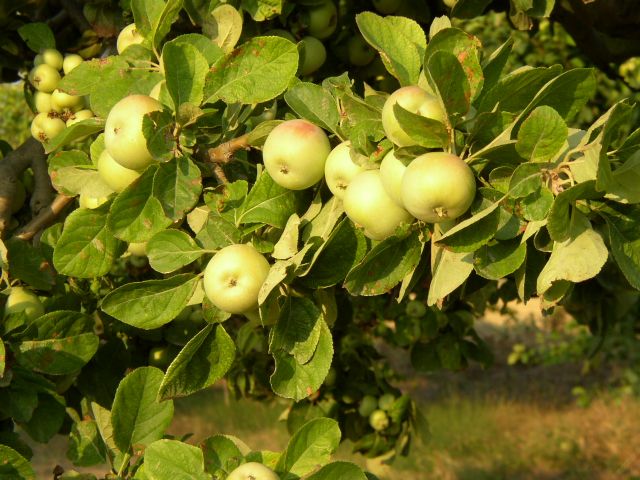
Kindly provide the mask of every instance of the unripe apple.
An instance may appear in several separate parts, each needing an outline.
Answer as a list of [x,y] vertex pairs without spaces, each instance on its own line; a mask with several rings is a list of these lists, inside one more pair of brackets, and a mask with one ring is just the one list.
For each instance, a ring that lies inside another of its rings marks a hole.
[[135,170],[129,169],[124,167],[114,160],[107,150],[104,150],[99,157],[97,166],[98,172],[103,181],[113,190],[116,192],[121,192],[141,175],[141,173]]
[[369,417],[369,423],[374,430],[379,431],[385,430],[389,425],[389,419],[385,411],[379,409],[372,412]]
[[65,122],[61,119],[48,113],[39,113],[33,118],[31,125],[31,133],[34,138],[42,143],[46,143],[55,137],[66,128]]
[[437,223],[455,219],[465,213],[472,204],[476,190],[475,176],[470,168],[465,162],[455,155],[442,152],[429,152],[414,159],[407,167],[402,180],[402,200],[405,207],[412,215],[421,220],[431,223]]
[[365,168],[353,162],[351,155],[351,144],[348,140],[341,143],[332,150],[327,158],[325,165],[325,180],[331,192],[339,199],[343,198],[347,187],[353,178]]
[[400,7],[402,3],[402,0],[373,0],[373,4],[375,9],[380,13],[386,15],[391,14],[397,11]]
[[326,61],[327,55],[326,49],[322,42],[313,36],[307,36],[301,39],[300,44],[301,46],[299,72],[302,76],[308,75],[319,69],[324,63]]
[[136,44],[140,44],[144,41],[144,37],[139,33],[134,23],[126,26],[119,34],[117,40],[117,50],[118,54],[122,54],[125,49],[130,46]]
[[326,160],[331,150],[329,139],[323,130],[307,120],[297,119],[283,122],[277,126],[269,133],[263,148],[263,160],[266,170],[276,183],[291,190],[301,190],[312,186],[322,179]]
[[279,476],[272,470],[268,467],[258,462],[249,462],[241,465],[234,470],[228,475],[227,480],[279,480]]
[[113,106],[107,117],[105,125],[105,146],[110,155],[119,163],[128,169],[141,170],[153,162],[153,158],[147,147],[147,141],[143,132],[143,119],[145,115],[151,112],[162,110],[162,103],[146,95],[132,95],[122,99]]
[[36,91],[33,96],[33,103],[37,113],[48,113],[52,111],[51,102],[51,94],[38,91]]
[[171,351],[168,345],[165,346],[152,348],[149,352],[148,364],[155,367],[159,368],[164,369],[169,366],[174,356]]
[[84,98],[81,96],[76,96],[70,95],[55,88],[51,95],[51,106],[53,111],[60,112],[64,110],[68,110],[81,109],[84,107]]
[[84,120],[95,117],[92,111],[88,109],[84,109],[73,113],[67,120],[66,123],[67,127]]
[[395,230],[401,223],[411,221],[411,216],[407,211],[396,204],[386,192],[383,186],[379,170],[366,170],[356,175],[352,180],[346,190],[343,200],[345,212],[352,221],[363,228],[365,236],[375,240],[382,240],[394,234]]
[[377,52],[363,39],[362,35],[355,35],[349,39],[347,46],[349,62],[353,65],[358,66],[363,66],[367,65],[373,61]]
[[49,93],[56,89],[61,78],[59,73],[56,69],[45,63],[43,63],[33,68],[30,72],[28,77],[31,84],[38,90],[42,92]]
[[82,192],[79,196],[79,208],[93,209],[97,208],[101,205],[108,201],[108,197],[93,197],[88,195]]
[[63,69],[63,57],[61,53],[56,49],[48,48],[50,49],[44,49],[40,54],[43,63],[49,65],[53,68],[59,71]]
[[251,245],[247,244],[235,244],[223,248],[216,253],[209,262],[204,273],[203,284],[206,295],[213,304],[221,310],[229,313],[240,314],[256,309],[258,305],[258,298],[259,292],[270,270],[270,266],[266,258]]
[[402,178],[405,172],[407,162],[397,158],[393,150],[385,155],[380,165],[380,171],[382,182],[386,192],[393,200],[396,204],[404,208],[402,201]]
[[447,7],[452,8],[455,6],[458,0],[443,0],[443,2]]
[[24,312],[29,320],[34,320],[44,314],[44,308],[40,300],[33,292],[23,287],[12,287],[5,305],[5,315],[14,314]]
[[76,54],[69,54],[64,57],[62,68],[65,74],[69,73],[84,61],[84,60],[80,55]]
[[41,54],[37,54],[34,58],[34,62],[33,60],[34,66],[38,66],[44,63],[44,60]]
[[146,256],[147,254],[147,242],[132,242],[134,243],[129,243],[127,250],[130,254],[138,256]]
[[385,411],[389,411],[394,403],[396,399],[394,395],[389,393],[386,393],[379,397],[378,402],[378,404],[379,408]]
[[338,17],[336,5],[330,0],[326,0],[321,5],[310,7],[307,13],[306,23],[308,33],[313,36],[319,39],[325,39],[332,35],[336,29]]
[[386,136],[395,144],[399,146],[411,146],[417,144],[401,127],[396,118],[393,109],[394,105],[397,104],[412,113],[441,122],[445,122],[445,113],[437,98],[416,86],[407,86],[399,89],[392,93],[386,101],[383,107],[382,114],[382,123]]
[[369,417],[378,407],[378,400],[371,395],[365,395],[361,400],[358,409],[358,413],[363,417]]

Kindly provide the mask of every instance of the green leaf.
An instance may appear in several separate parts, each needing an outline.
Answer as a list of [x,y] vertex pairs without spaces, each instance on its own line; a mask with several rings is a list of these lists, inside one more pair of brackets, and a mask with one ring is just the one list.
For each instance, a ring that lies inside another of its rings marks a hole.
[[360,467],[352,463],[344,461],[337,461],[325,465],[316,472],[309,476],[306,480],[332,480],[336,479],[345,480],[366,480],[368,478]]
[[153,195],[159,200],[166,215],[172,220],[179,220],[183,218],[185,214],[193,208],[199,200],[202,189],[202,176],[200,170],[194,162],[187,156],[177,157],[174,161],[161,164],[155,174],[153,182]]
[[[356,22],[360,31],[365,39],[372,47],[380,52],[386,68],[399,81],[402,86],[417,84],[421,68],[421,59],[426,41],[423,36],[419,44],[415,42],[419,34],[413,31],[416,27],[410,27],[404,31],[398,27],[397,23],[389,17],[383,17],[371,12],[364,12],[356,15]],[[411,21],[411,25],[415,24],[417,28],[421,30],[417,23]]]
[[161,400],[189,395],[210,386],[224,376],[231,366],[235,357],[235,344],[221,325],[213,325],[209,324],[193,337],[189,341],[170,365],[163,380],[158,395]]
[[469,218],[456,225],[445,233],[438,241],[438,245],[442,244],[446,246],[448,250],[455,252],[473,252],[493,238],[499,228],[500,214],[500,201],[491,204]]
[[[226,435],[218,434],[207,438],[200,444],[204,454],[205,470],[209,473],[214,474],[219,470],[230,470],[227,466],[231,461],[231,465],[235,465],[243,459],[245,453],[249,453],[249,448],[245,444],[237,445],[241,442],[234,437]],[[239,447],[247,447],[243,455],[243,450]]]
[[561,242],[555,242],[550,258],[544,267],[537,280],[537,291],[539,295],[551,288],[554,282],[564,280],[575,283],[581,282],[594,277],[600,272],[608,257],[608,250],[600,234],[591,228],[588,219],[575,210],[570,223],[569,238]]
[[99,339],[93,332],[93,320],[88,316],[79,312],[67,311],[56,311],[44,315],[33,321],[29,332],[34,332],[15,346],[18,362],[28,368],[44,373],[54,375],[63,375],[76,372],[88,362],[95,354],[98,348]]
[[125,377],[120,383],[116,392],[111,414],[111,422],[113,426],[113,436],[116,446],[123,452],[128,452],[133,448],[149,445],[162,437],[166,429],[172,420],[174,408],[171,400],[159,402],[157,396],[163,377],[162,371],[153,367],[142,367],[136,369]]
[[146,38],[153,48],[158,47],[162,39],[168,34],[172,24],[177,20],[183,4],[183,0],[131,0],[131,8],[138,31]]
[[560,116],[553,108],[546,106],[542,106],[533,110],[529,116],[522,124],[518,132],[518,139],[515,148],[522,157],[527,159],[532,162],[550,162],[558,152],[563,148],[568,136],[568,129],[566,124]]
[[207,480],[212,478],[204,472],[204,461],[203,452],[197,447],[175,440],[162,439],[154,442],[146,448],[144,459],[145,475],[151,480]]
[[337,448],[340,442],[341,436],[337,421],[327,418],[318,418],[308,422],[292,436],[286,448],[282,453],[276,466],[275,470],[299,477],[309,474],[319,466],[325,466],[330,460],[330,456]]
[[125,59],[119,56],[110,56],[106,58],[87,60],[83,62],[63,77],[58,86],[59,89],[71,95],[88,95],[97,88],[104,88],[104,79],[116,76],[117,72],[122,72],[128,70],[128,64]]
[[572,222],[570,221],[571,207],[578,199],[596,199],[602,197],[602,193],[595,190],[595,181],[592,180],[578,184],[562,192],[556,196],[548,216],[547,229],[551,238],[559,243],[569,238],[571,234]]
[[238,215],[237,224],[264,223],[279,228],[284,228],[290,216],[299,211],[309,202],[309,191],[295,191],[284,188],[274,182],[267,172],[263,172],[259,177],[246,198]]
[[223,52],[227,53],[231,52],[240,38],[242,33],[243,21],[243,16],[235,7],[229,4],[219,4],[214,9],[206,18],[203,24],[203,32],[211,38],[211,40],[221,48]]
[[340,117],[337,103],[333,96],[322,86],[307,82],[301,82],[288,89],[284,96],[285,101],[289,106],[299,117],[304,118],[332,132],[336,133]]
[[318,345],[323,319],[322,313],[312,300],[306,298],[288,297],[280,312],[278,320],[271,333],[269,349],[271,353],[281,350],[293,356],[298,363],[302,365],[310,361]]
[[527,251],[526,247],[526,243],[521,243],[519,239],[502,242],[498,242],[492,245],[485,245],[475,252],[474,267],[477,273],[481,276],[490,280],[499,280],[516,271],[522,265],[525,260]]
[[108,217],[108,205],[104,205],[96,209],[77,209],[66,218],[63,231],[54,249],[53,260],[55,268],[62,274],[81,278],[90,278],[102,276],[109,272],[115,258],[121,254],[123,249],[123,243],[114,237],[107,225]]
[[640,290],[640,227],[640,215],[635,207],[623,205],[615,205],[603,215],[607,223],[611,248],[611,252],[618,266],[631,286],[636,289]]
[[449,140],[447,131],[445,125],[439,121],[409,112],[397,103],[393,107],[394,114],[402,130],[410,136],[419,145],[426,148],[444,148],[447,144]]
[[224,54],[220,47],[215,44],[209,38],[204,35],[195,33],[190,33],[181,35],[166,43],[165,46],[169,44],[178,45],[189,45],[195,47],[206,60],[208,65],[210,65],[223,56]]
[[203,228],[196,234],[196,240],[203,248],[211,250],[219,249],[232,244],[240,243],[242,236],[241,231],[232,223],[213,213],[210,213]]
[[142,176],[117,196],[111,205],[107,219],[107,225],[116,237],[128,242],[146,242],[157,233],[163,230],[171,224],[171,219],[166,216],[161,201],[152,194],[154,190],[154,178],[159,166],[149,166]]
[[0,337],[0,378],[1,380],[4,376],[6,367],[6,351],[4,343]]
[[282,13],[283,4],[283,0],[243,0],[241,2],[243,9],[249,13],[255,21],[260,22],[270,19]]
[[146,250],[149,263],[154,270],[163,273],[170,273],[193,262],[205,253],[188,234],[180,230],[169,229],[158,233],[147,243]]
[[73,424],[69,436],[69,443],[67,453],[67,457],[71,460],[74,465],[87,467],[102,464],[106,462],[105,448],[100,435],[97,424],[94,420],[76,418]]
[[522,214],[525,219],[531,221],[541,221],[546,219],[554,201],[554,196],[550,189],[545,186],[541,186],[538,190],[521,199]]
[[20,36],[31,50],[37,53],[44,49],[52,49],[56,47],[55,37],[52,30],[46,23],[38,22],[31,23],[26,23],[18,28],[18,32]]
[[189,44],[183,43],[168,42],[163,48],[162,58],[165,70],[166,85],[175,105],[179,106],[185,103],[191,103],[199,106],[203,99],[203,92],[205,77],[208,70],[208,63],[206,59],[195,46]]
[[[466,113],[470,102],[480,94],[484,81],[483,73],[479,60],[480,56],[479,51],[481,44],[478,38],[456,28],[447,28],[440,31],[434,35],[428,45],[424,55],[424,65],[435,81],[441,96],[447,106],[447,112],[451,113],[455,112]],[[460,68],[456,67],[451,57],[453,57]],[[453,75],[447,81],[447,74]]]
[[105,119],[97,118],[90,118],[76,123],[66,128],[58,135],[45,144],[45,153],[50,153],[62,147],[70,144],[75,141],[104,130]]
[[469,19],[479,16],[484,12],[486,8],[491,2],[491,0],[458,0],[454,5],[451,12],[451,17]]
[[296,45],[288,40],[278,37],[255,37],[214,63],[207,75],[204,91],[205,103],[212,103],[218,100],[222,100],[227,103],[238,103],[247,104],[265,102],[274,98],[284,92],[296,73],[298,66],[298,51]]
[[306,364],[300,364],[295,357],[281,350],[274,352],[275,370],[270,379],[273,391],[278,395],[298,401],[311,395],[320,388],[330,368],[333,356],[333,343],[331,333],[325,321],[321,319],[320,335],[316,349],[311,359]]
[[101,306],[103,311],[123,322],[136,327],[149,330],[157,328],[167,323],[176,317],[187,305],[195,290],[199,277],[189,274],[182,274],[164,279],[130,283],[117,288],[104,297]]
[[39,290],[50,290],[55,284],[56,276],[55,272],[44,254],[42,245],[33,246],[31,242],[21,240],[17,238],[13,237],[4,242],[7,249],[7,255],[12,279],[20,279]]
[[28,422],[22,426],[32,439],[41,443],[46,443],[50,441],[54,435],[58,433],[62,426],[66,416],[64,399],[58,395],[38,394],[38,405]]
[[0,463],[0,478],[8,480],[35,480],[36,478],[34,470],[28,461],[16,451],[5,445],[0,445],[0,458],[3,460]]
[[351,295],[360,295],[371,296],[386,293],[403,280],[406,275],[414,269],[420,260],[421,244],[417,231],[404,238],[400,238],[393,236],[386,239],[375,246],[356,267],[352,269],[346,277],[344,285]]
[[432,277],[429,289],[427,303],[430,306],[435,305],[461,285],[466,280],[473,270],[473,253],[449,251],[443,248],[437,248],[433,255],[432,266]]

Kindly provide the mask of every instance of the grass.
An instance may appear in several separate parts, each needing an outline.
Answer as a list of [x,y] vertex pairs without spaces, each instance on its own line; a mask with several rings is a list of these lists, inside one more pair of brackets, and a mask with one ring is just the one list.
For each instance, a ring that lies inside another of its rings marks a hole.
[[0,111],[2,114],[0,117],[0,140],[7,141],[14,149],[30,136],[30,123],[33,116],[24,99],[23,88],[23,83],[16,83],[14,84],[0,84]]

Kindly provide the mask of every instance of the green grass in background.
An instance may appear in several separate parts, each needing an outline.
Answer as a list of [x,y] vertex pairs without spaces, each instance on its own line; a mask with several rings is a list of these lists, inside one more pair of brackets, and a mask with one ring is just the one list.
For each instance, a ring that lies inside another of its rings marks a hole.
[[18,83],[14,84],[0,84],[0,140],[7,141],[14,149],[30,136],[30,125],[33,115],[26,103],[23,92],[23,83]]

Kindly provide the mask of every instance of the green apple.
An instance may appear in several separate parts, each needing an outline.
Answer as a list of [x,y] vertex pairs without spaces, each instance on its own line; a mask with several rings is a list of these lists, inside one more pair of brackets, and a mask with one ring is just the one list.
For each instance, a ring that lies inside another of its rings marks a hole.
[[153,162],[153,158],[147,147],[147,141],[143,132],[143,118],[149,113],[162,110],[162,104],[149,96],[143,95],[131,95],[124,98],[114,105],[107,116],[104,135],[105,147],[111,156],[125,168],[139,170],[143,169]]
[[90,196],[82,192],[79,196],[79,204],[80,208],[93,209],[97,208],[101,205],[108,201],[108,197],[96,197]]
[[421,220],[431,223],[437,223],[455,219],[465,213],[472,204],[476,190],[475,176],[469,166],[461,159],[455,155],[443,152],[429,152],[416,158],[408,165],[402,180],[402,200],[405,207],[412,215]]
[[141,174],[141,173],[135,170],[124,167],[114,160],[107,150],[104,150],[99,157],[97,166],[98,172],[103,181],[113,190],[116,192],[121,192],[130,184],[136,180]]
[[300,57],[299,74],[303,76],[309,75],[319,69],[324,63],[326,61],[327,55],[326,49],[322,42],[313,36],[307,36],[302,38],[299,44]]
[[385,411],[380,409],[377,409],[372,412],[369,417],[369,423],[374,430],[379,431],[385,430],[389,425],[389,419]]
[[62,69],[65,74],[69,73],[84,61],[84,59],[80,55],[76,54],[68,54],[64,57]]
[[365,169],[361,166],[354,162],[352,158],[351,145],[350,141],[346,141],[341,143],[332,150],[327,158],[325,165],[325,180],[331,192],[338,198],[343,199],[347,187],[353,178],[359,173]]
[[405,308],[405,312],[408,316],[416,318],[424,317],[427,312],[427,308],[423,302],[416,300],[412,300],[407,303]]
[[338,17],[336,5],[330,0],[326,0],[321,4],[316,6],[310,7],[306,14],[306,23],[308,33],[314,37],[320,39],[324,39],[330,37],[334,32],[336,30]]
[[134,23],[126,26],[119,34],[117,40],[117,50],[118,54],[122,54],[125,49],[132,45],[136,44],[140,44],[144,41],[144,37],[139,33]]
[[396,399],[394,395],[389,393],[386,393],[379,397],[378,401],[378,405],[381,410],[388,411],[390,410]]
[[64,121],[50,113],[39,113],[33,118],[31,125],[31,133],[34,138],[42,143],[46,143],[55,137],[65,129],[66,125]]
[[70,95],[57,89],[55,89],[51,94],[51,106],[52,110],[59,113],[65,110],[69,110],[72,111],[77,110],[81,110],[84,106],[84,98],[81,96],[76,96]]
[[356,175],[347,187],[343,200],[345,212],[352,221],[363,228],[366,236],[375,240],[382,240],[394,234],[395,230],[401,223],[411,221],[411,216],[407,211],[396,204],[386,192],[384,188],[379,170],[366,170]]
[[386,192],[393,200],[396,204],[404,208],[402,201],[402,178],[405,172],[407,161],[396,158],[393,150],[385,155],[380,165],[380,170],[382,182]]
[[149,352],[148,365],[156,367],[163,369],[167,367],[171,362],[171,353],[168,346],[161,347],[156,347],[152,348]]
[[391,14],[397,11],[400,7],[402,3],[402,0],[373,0],[373,4],[375,9],[380,13],[386,15]]
[[29,320],[34,320],[44,314],[44,308],[38,297],[31,291],[23,287],[12,287],[5,305],[5,315],[14,314],[24,312]]
[[33,68],[30,72],[28,78],[31,84],[39,91],[47,93],[53,92],[57,87],[61,79],[59,72],[51,66],[45,63],[43,63]]
[[146,256],[147,254],[147,242],[132,242],[134,243],[129,243],[127,250],[130,254],[138,256]]
[[376,50],[369,45],[361,35],[355,35],[350,38],[347,44],[349,62],[355,66],[363,66],[367,65],[373,61],[376,55]]
[[376,398],[370,395],[365,395],[361,400],[358,409],[358,413],[363,417],[369,417],[378,407],[378,402]]
[[48,113],[52,111],[51,100],[51,94],[38,91],[36,91],[33,96],[33,103],[37,113]]
[[394,105],[397,104],[412,113],[441,122],[445,122],[445,113],[438,99],[424,90],[417,86],[402,87],[391,94],[384,104],[382,112],[382,123],[386,136],[395,144],[399,146],[411,146],[417,144],[401,127],[396,118],[393,109]]
[[227,480],[279,480],[279,476],[272,470],[268,467],[258,462],[249,462],[241,465],[235,469],[227,476]]
[[291,190],[301,190],[311,187],[323,178],[325,163],[331,149],[328,137],[323,130],[307,120],[297,119],[283,122],[274,128],[268,135],[263,148],[263,160],[266,170],[276,183]]
[[458,1],[459,0],[443,0],[443,2],[447,7],[452,8],[455,6]]
[[58,71],[62,70],[63,66],[63,57],[61,53],[56,49],[49,48],[41,51],[39,55],[40,55],[43,63],[49,65]]
[[67,127],[84,120],[95,117],[92,111],[88,109],[84,109],[78,111],[74,113],[67,119],[66,123]]
[[270,270],[270,266],[266,258],[251,245],[247,244],[235,244],[223,248],[216,253],[208,263],[204,273],[203,284],[206,295],[213,304],[221,310],[230,313],[240,314],[256,309],[258,305],[258,294]]

